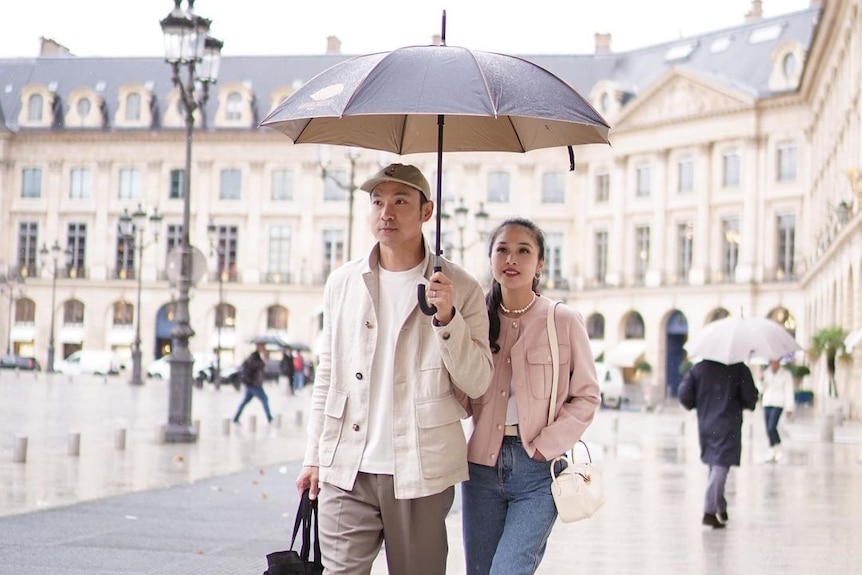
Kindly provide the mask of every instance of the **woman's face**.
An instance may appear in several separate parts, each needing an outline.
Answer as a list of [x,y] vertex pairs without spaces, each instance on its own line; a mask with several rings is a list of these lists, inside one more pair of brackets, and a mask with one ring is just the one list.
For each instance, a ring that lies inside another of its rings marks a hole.
[[529,229],[519,225],[509,225],[501,230],[495,239],[491,249],[491,265],[493,277],[506,289],[515,289],[519,288],[532,289],[533,280],[541,270],[544,262],[539,257],[539,247],[533,234]]

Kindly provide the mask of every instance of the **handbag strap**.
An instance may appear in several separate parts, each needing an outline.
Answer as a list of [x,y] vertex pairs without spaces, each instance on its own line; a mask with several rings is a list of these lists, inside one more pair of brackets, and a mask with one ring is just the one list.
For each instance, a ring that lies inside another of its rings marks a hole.
[[550,347],[552,362],[552,385],[548,417],[548,423],[549,427],[554,421],[555,417],[556,396],[558,388],[559,370],[559,350],[557,333],[555,323],[555,308],[560,303],[555,301],[553,305],[548,307],[547,320],[547,329]]
[[317,499],[311,500],[309,496],[309,491],[307,488],[302,494],[296,516],[291,542],[290,549],[293,549],[296,538],[301,528],[302,536],[302,542],[299,554],[300,558],[304,561],[308,561],[311,554],[311,549],[312,531],[313,529],[313,543],[314,554],[313,559],[314,563],[321,563],[321,550],[319,541],[318,512]]

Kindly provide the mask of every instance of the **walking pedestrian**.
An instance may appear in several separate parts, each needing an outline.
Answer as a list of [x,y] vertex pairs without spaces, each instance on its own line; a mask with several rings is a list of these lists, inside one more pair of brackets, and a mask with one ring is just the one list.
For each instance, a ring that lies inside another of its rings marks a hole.
[[293,377],[293,387],[294,393],[301,391],[305,385],[305,371],[304,358],[302,357],[301,352],[297,350],[293,357],[294,366]]
[[248,403],[255,397],[261,402],[268,422],[272,422],[273,418],[271,414],[267,395],[263,388],[265,363],[267,355],[266,347],[264,343],[257,343],[255,351],[250,354],[243,363],[241,369],[241,374],[242,380],[245,386],[245,395],[236,412],[233,421],[238,424],[243,411]]
[[739,466],[741,458],[741,431],[744,409],[753,410],[757,404],[758,394],[750,369],[743,363],[728,365],[709,360],[703,360],[693,366],[684,377],[678,389],[679,402],[687,409],[696,409],[702,462],[708,466],[708,478],[702,523],[715,529],[724,528],[728,520],[727,503],[725,496],[726,481],[731,466]]
[[792,414],[795,403],[792,374],[782,366],[779,359],[771,359],[761,378],[761,402],[764,414],[766,430],[770,447],[764,462],[776,463],[783,458],[780,435],[778,431],[778,424],[783,412],[787,412],[788,416]]
[[[460,420],[467,415],[454,393],[457,389],[474,398],[487,390],[492,369],[488,338],[488,319],[479,282],[455,264],[439,257],[440,271],[434,271],[433,251],[422,235],[422,225],[431,218],[434,207],[427,178],[414,166],[391,163],[360,187],[371,195],[370,223],[376,242],[368,256],[348,263],[330,273],[324,291],[323,333],[314,384],[306,454],[296,485],[300,492],[309,489],[310,497],[319,497],[319,531],[326,575],[367,575],[384,542],[389,573],[396,575],[443,575],[446,570],[448,547],[445,518],[454,500],[454,485],[468,478],[465,435]],[[417,304],[417,284],[427,283],[427,302],[437,308],[432,317],[424,315]]]
[[285,376],[287,384],[287,389],[291,396],[295,394],[293,379],[295,370],[294,363],[294,358],[292,348],[288,347],[283,350],[283,354],[280,363],[280,372]]
[[[600,405],[600,390],[583,316],[573,309],[538,294],[541,273],[545,263],[545,244],[543,231],[530,220],[515,218],[505,221],[490,234],[489,253],[493,281],[485,299],[490,325],[490,344],[494,360],[494,376],[490,387],[481,397],[467,400],[466,407],[473,417],[474,429],[468,444],[469,480],[462,484],[464,547],[468,575],[531,575],[538,569],[558,513],[551,492],[550,461],[572,448],[588,427]],[[557,395],[550,398],[551,376],[547,315],[549,306],[555,306],[555,319],[559,350],[559,378]],[[554,402],[556,415],[552,425],[547,425],[550,402]]]

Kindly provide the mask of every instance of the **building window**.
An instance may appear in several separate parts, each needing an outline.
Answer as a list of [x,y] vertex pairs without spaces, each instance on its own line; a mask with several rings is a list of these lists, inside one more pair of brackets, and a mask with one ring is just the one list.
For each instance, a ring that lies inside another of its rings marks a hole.
[[288,329],[288,310],[284,306],[278,305],[272,305],[267,310],[267,329],[272,330],[279,330],[283,331]]
[[543,274],[549,287],[565,288],[562,267],[562,253],[564,237],[562,232],[549,232],[545,234],[545,264],[543,270]]
[[42,170],[38,168],[26,168],[22,170],[22,181],[21,198],[39,199],[41,196]]
[[27,118],[28,122],[41,122],[43,115],[43,97],[39,94],[32,94],[28,100],[28,113]]
[[[443,171],[441,185],[441,200],[444,205],[455,201],[455,193],[451,186],[450,181],[445,170]],[[436,194],[438,178],[438,174],[435,169],[432,173],[432,177],[428,179],[430,187],[432,191],[432,199],[436,201]]]
[[215,328],[234,328],[236,325],[236,309],[233,305],[225,303],[221,303],[216,306],[215,321]]
[[597,286],[605,286],[608,270],[608,240],[609,236],[608,231],[603,230],[595,232],[594,239],[594,281]]
[[18,266],[21,274],[27,277],[33,277],[37,275],[38,240],[38,222],[19,222],[18,247]]
[[271,199],[275,201],[293,201],[293,173],[288,170],[275,170],[272,174],[272,182]]
[[647,197],[651,195],[651,167],[647,165],[648,166],[639,166],[636,171],[636,195],[639,197]]
[[229,281],[236,281],[238,277],[237,255],[238,251],[238,226],[216,226],[217,268],[217,272],[219,276],[225,278]]
[[121,200],[141,200],[141,173],[139,169],[133,168],[124,168],[119,171],[119,191],[118,198]]
[[90,199],[92,183],[91,172],[88,168],[73,168],[70,173],[70,186],[69,199],[83,200]]
[[181,245],[182,241],[182,236],[183,226],[180,224],[168,224],[166,230],[166,257],[169,256],[174,249]]
[[595,203],[606,203],[609,201],[610,187],[610,177],[609,173],[598,173],[595,178]]
[[782,280],[788,280],[793,279],[794,275],[795,230],[795,215],[789,214],[785,214],[777,216],[777,279]]
[[650,249],[650,226],[635,226],[635,251],[634,256],[635,282],[639,284],[645,284],[646,274],[649,267]]
[[33,325],[35,322],[35,312],[36,306],[34,301],[28,298],[22,297],[15,301],[14,320],[16,324]]
[[556,172],[548,172],[543,174],[542,179],[542,203],[547,204],[563,204],[565,200],[565,194],[564,177],[562,173]]
[[64,303],[63,310],[63,324],[69,326],[79,326],[84,324],[84,304],[77,300],[69,300]]
[[677,224],[677,259],[676,274],[678,283],[688,283],[693,257],[693,224],[689,222]]
[[339,267],[344,261],[344,230],[340,229],[326,229],[322,231],[323,249],[322,275],[321,280],[325,281],[333,270]]
[[183,182],[184,174],[184,169],[172,169],[170,172],[169,195],[169,199],[182,199],[184,196],[184,186]]
[[131,303],[123,301],[118,301],[113,304],[113,326],[123,326],[130,327],[133,325],[134,311],[134,307]]
[[490,203],[508,203],[510,200],[510,178],[509,173],[501,171],[488,173],[487,180],[487,201]]
[[270,228],[268,263],[268,270],[271,280],[279,283],[289,281],[290,277],[291,228],[287,225],[275,225]]
[[225,169],[221,171],[220,199],[225,200],[239,200],[241,197],[241,171],[237,169]]
[[605,320],[604,316],[598,313],[594,313],[589,316],[586,321],[586,327],[590,340],[602,340],[605,336]]
[[126,96],[125,119],[128,121],[139,121],[141,114],[141,96],[137,93],[131,93]]
[[795,143],[786,143],[778,146],[777,151],[777,181],[784,182],[795,181],[797,176],[797,147]]
[[741,162],[740,155],[736,152],[730,152],[723,155],[722,166],[722,183],[723,187],[734,187],[740,185],[740,174]]
[[242,97],[240,93],[236,92],[232,92],[228,94],[226,101],[226,107],[225,120],[232,121],[240,120],[242,116]]
[[694,188],[694,161],[690,158],[686,158],[679,161],[678,168],[678,193],[685,193],[692,192]]
[[67,229],[67,242],[68,250],[71,254],[70,261],[68,268],[68,277],[73,278],[86,278],[85,270],[86,236],[86,223],[69,223]]
[[89,115],[91,108],[91,101],[87,98],[80,98],[77,103],[76,109],[79,117],[83,119]]
[[782,62],[782,67],[783,73],[786,78],[790,79],[794,78],[797,72],[798,66],[798,62],[797,58],[795,54],[791,52],[784,55]]
[[116,264],[114,277],[120,279],[135,279],[135,246],[134,237],[136,237],[136,225],[132,222],[132,237],[123,237],[121,225],[117,224],[117,239],[115,263]]
[[347,200],[347,191],[349,186],[346,183],[347,179],[347,175],[346,171],[337,169],[328,170],[324,179],[324,201],[329,202],[339,202]]
[[735,280],[735,274],[738,262],[740,238],[739,223],[739,219],[735,217],[722,219],[722,269],[724,281],[731,282]]
[[645,325],[642,316],[637,312],[632,312],[627,315],[624,324],[624,339],[643,339],[645,335]]

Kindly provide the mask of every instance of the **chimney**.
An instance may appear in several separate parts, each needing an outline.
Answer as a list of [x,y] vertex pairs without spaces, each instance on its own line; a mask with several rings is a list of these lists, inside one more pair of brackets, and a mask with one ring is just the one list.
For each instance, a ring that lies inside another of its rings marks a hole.
[[763,4],[762,0],[752,0],[752,6],[750,11],[746,14],[745,19],[746,22],[751,22],[761,20],[763,19]]
[[341,54],[341,42],[337,36],[332,35],[327,37],[327,45],[326,54],[330,55],[334,55]]
[[48,38],[44,37],[40,37],[40,48],[39,57],[69,57],[73,56],[68,48],[51,39]]
[[434,34],[433,36],[432,34],[431,44],[434,46],[441,46],[442,44],[442,36],[439,34]]
[[595,33],[595,54],[606,54],[611,53],[611,45],[612,37],[610,33],[607,32],[603,33]]

